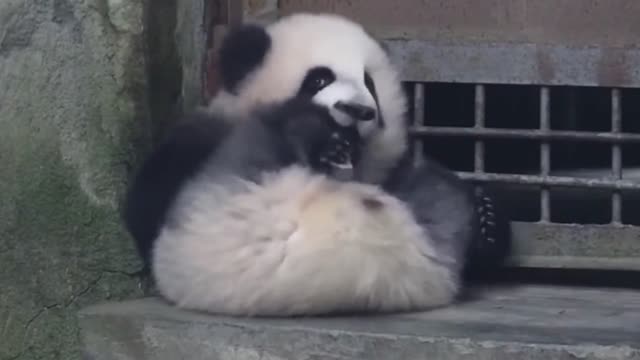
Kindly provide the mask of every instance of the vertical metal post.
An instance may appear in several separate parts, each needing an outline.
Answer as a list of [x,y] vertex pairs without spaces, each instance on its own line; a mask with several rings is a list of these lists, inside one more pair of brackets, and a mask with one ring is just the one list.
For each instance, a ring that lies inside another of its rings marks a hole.
[[[475,126],[474,124],[475,129],[483,129],[485,126],[485,89],[484,85],[478,84],[475,87],[475,104],[474,108]],[[480,139],[475,140],[474,157],[474,169],[476,173],[484,173],[485,169],[484,159],[485,157],[485,153],[484,140]]]
[[[550,113],[549,92],[549,88],[543,86],[540,90],[540,130],[544,132],[550,131]],[[540,153],[541,166],[540,168],[542,177],[548,177],[550,173],[550,146],[547,140],[541,142]],[[545,223],[550,221],[550,198],[548,186],[541,186],[541,212],[540,221]]]
[[[413,126],[421,126],[425,124],[425,83],[416,83],[414,86],[414,111]],[[414,148],[413,159],[415,165],[419,165],[423,162],[424,158],[423,147],[423,143],[424,139],[418,137],[413,143]]]
[[[621,108],[620,89],[612,89],[611,96],[612,124],[611,129],[612,133],[621,133]],[[622,156],[621,145],[618,143],[614,143],[612,147],[612,170],[614,179],[618,180],[622,179]],[[612,196],[612,224],[618,225],[621,224],[622,203],[620,191],[614,190]]]

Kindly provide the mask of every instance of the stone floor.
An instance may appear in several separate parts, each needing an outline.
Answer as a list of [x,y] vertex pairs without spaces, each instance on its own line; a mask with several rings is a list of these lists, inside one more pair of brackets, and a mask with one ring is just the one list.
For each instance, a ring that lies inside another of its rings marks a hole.
[[455,306],[424,313],[380,316],[277,320],[273,319],[239,319],[212,316],[178,310],[152,298],[126,302],[104,304],[85,309],[79,314],[88,359],[150,359],[159,360],[170,359],[277,360],[360,359],[375,360],[414,359],[419,360],[498,359],[586,359],[640,359],[640,291],[541,286],[489,288],[478,297]]

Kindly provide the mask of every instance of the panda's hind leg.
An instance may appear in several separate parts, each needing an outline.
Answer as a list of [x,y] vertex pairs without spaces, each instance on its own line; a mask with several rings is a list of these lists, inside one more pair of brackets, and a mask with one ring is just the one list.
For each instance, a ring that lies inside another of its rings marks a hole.
[[509,224],[494,201],[494,197],[486,192],[475,192],[473,185],[461,179],[451,171],[429,157],[419,165],[413,164],[409,157],[405,157],[384,185],[387,191],[401,200],[411,209],[417,223],[429,231],[434,242],[435,247],[443,259],[453,259],[452,266],[461,274],[462,280],[474,280],[484,278],[504,263],[510,249]]
[[201,111],[196,111],[183,115],[180,119],[170,130],[165,138],[149,155],[135,175],[128,188],[122,212],[122,219],[127,230],[133,238],[139,255],[143,263],[143,267],[138,275],[146,279],[150,274],[152,249],[161,226],[166,220],[166,216],[180,190],[188,179],[196,174],[205,162],[231,130],[231,125],[227,122],[220,118]]
[[475,194],[477,217],[477,229],[474,238],[467,251],[467,261],[463,275],[465,280],[472,282],[480,282],[489,281],[500,278],[500,272],[511,252],[511,231],[509,219],[501,205],[499,198],[496,194],[486,189],[478,189]]

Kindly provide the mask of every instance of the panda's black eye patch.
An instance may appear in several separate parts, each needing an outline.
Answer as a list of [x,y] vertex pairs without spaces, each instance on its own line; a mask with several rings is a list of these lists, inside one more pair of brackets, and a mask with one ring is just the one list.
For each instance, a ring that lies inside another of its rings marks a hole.
[[303,95],[311,97],[330,84],[335,81],[336,77],[333,71],[326,67],[316,67],[308,71],[305,77],[299,90],[299,95]]
[[365,71],[364,76],[365,85],[369,91],[376,101],[377,103],[377,97],[375,85],[372,78],[371,77],[368,72]]
[[[380,110],[379,101],[374,81],[368,71],[364,71],[364,79],[365,85],[366,87],[373,97],[375,101],[378,108],[378,112],[380,113]],[[384,118],[380,117],[378,123],[380,127],[385,127],[385,123]]]

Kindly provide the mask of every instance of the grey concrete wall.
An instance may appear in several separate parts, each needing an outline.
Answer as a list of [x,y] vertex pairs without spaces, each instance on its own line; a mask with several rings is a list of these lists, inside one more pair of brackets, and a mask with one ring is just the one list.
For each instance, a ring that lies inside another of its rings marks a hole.
[[132,244],[121,228],[117,211],[129,173],[137,163],[150,133],[147,114],[144,25],[145,2],[141,0],[1,0],[0,5],[0,359],[60,359],[71,360],[80,358],[75,312],[78,308],[103,300],[136,297],[139,293],[136,279],[127,274],[138,268]]
[[407,0],[399,1],[377,0],[279,0],[279,7],[284,14],[296,11],[326,11],[344,14],[364,24],[379,36],[389,38],[408,38],[464,41],[534,43],[552,45],[581,46],[630,47],[637,46],[640,29],[640,3],[636,0],[488,0]]
[[269,22],[274,20],[278,17],[279,13],[278,0],[243,0],[243,18],[247,21],[252,21],[260,23]]

